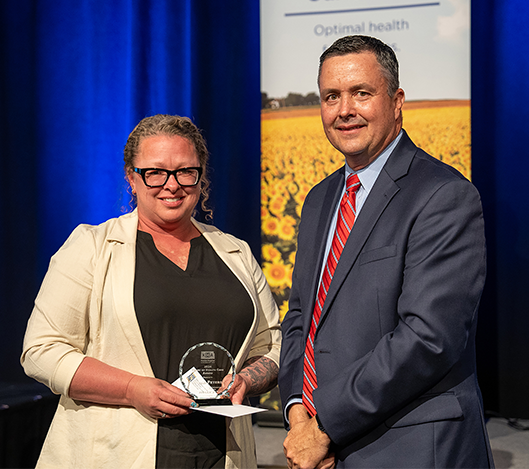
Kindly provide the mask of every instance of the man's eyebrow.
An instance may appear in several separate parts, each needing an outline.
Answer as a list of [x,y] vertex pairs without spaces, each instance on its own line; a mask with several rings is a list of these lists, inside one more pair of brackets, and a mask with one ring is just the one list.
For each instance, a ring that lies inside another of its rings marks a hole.
[[[347,91],[356,91],[362,89],[368,90],[371,91],[375,91],[376,87],[364,82],[365,83],[359,83],[347,89]],[[342,91],[340,89],[333,87],[328,87],[330,88],[325,88],[320,91],[320,94],[326,94],[333,93],[338,94]]]
[[321,95],[325,94],[334,93],[339,93],[339,90],[335,88],[327,88],[320,90],[320,92]]
[[376,90],[376,87],[368,83],[361,83],[352,88],[355,89],[364,89],[372,91]]

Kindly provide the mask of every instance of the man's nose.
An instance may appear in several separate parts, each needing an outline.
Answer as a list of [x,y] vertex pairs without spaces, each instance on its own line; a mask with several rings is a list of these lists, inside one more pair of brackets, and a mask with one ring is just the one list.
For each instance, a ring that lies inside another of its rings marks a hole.
[[353,116],[353,118],[356,114],[356,107],[354,99],[354,97],[350,96],[343,96],[340,103],[340,117],[345,118],[349,116]]

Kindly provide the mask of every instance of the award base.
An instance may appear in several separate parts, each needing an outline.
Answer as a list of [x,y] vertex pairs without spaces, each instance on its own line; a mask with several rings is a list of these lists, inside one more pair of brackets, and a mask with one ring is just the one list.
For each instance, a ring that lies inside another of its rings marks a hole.
[[230,399],[224,398],[216,399],[218,398],[211,398],[209,399],[194,399],[195,402],[200,406],[222,405],[232,405],[232,403]]

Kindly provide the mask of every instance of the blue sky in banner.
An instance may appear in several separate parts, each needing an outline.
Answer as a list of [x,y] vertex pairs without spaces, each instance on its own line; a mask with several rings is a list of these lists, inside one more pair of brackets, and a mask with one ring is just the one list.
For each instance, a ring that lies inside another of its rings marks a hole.
[[470,99],[470,0],[442,0],[433,2],[405,0],[260,0],[261,22],[261,90],[270,97],[283,98],[290,92],[305,94],[317,91],[316,81],[319,55],[338,38],[350,34],[361,34],[375,36],[392,46],[396,52],[401,66],[400,80],[408,100],[441,99]]

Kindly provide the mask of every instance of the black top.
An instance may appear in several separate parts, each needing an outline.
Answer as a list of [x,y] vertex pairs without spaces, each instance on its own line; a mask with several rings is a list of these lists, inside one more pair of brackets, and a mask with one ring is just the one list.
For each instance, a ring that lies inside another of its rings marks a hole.
[[[245,288],[202,236],[192,239],[187,268],[183,270],[158,251],[150,234],[138,230],[136,250],[136,266],[134,290],[134,301],[137,317],[145,345],[155,377],[171,382],[179,377],[179,364],[182,357],[191,346],[204,341],[215,342],[227,348],[235,358],[250,329],[254,315],[253,303]],[[191,415],[170,419],[158,420],[158,434],[156,468],[223,467],[226,449],[226,421],[224,417],[194,411]]]

